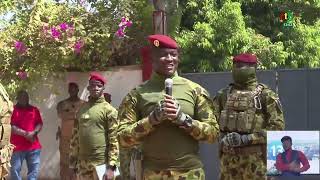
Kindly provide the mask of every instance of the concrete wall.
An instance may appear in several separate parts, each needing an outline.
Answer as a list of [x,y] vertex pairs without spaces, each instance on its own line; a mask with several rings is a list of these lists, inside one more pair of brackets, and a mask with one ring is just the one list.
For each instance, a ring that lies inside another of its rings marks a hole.
[[[59,158],[58,143],[55,139],[55,136],[59,122],[56,111],[56,106],[59,101],[68,97],[67,88],[67,83],[71,81],[76,81],[79,85],[80,90],[79,94],[82,99],[87,99],[88,93],[86,89],[88,81],[88,73],[71,72],[64,74],[62,79],[53,79],[44,81],[44,84],[49,82],[52,83],[55,92],[50,91],[44,87],[39,87],[37,91],[33,92],[30,92],[30,98],[31,104],[36,105],[40,109],[44,123],[43,130],[39,135],[42,146],[41,162],[40,179],[59,179]],[[113,68],[105,72],[101,72],[107,79],[106,90],[104,90],[112,95],[112,100],[111,104],[115,107],[119,106],[124,96],[132,89],[142,83],[142,72],[140,66],[124,66],[126,67]],[[23,173],[26,177],[26,166],[24,162],[24,168]],[[36,98],[42,100],[44,100],[41,102],[33,100]]]

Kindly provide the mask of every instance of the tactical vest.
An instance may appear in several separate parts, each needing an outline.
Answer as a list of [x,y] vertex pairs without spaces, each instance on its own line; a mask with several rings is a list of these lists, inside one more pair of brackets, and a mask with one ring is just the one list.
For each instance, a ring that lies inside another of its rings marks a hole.
[[[300,161],[298,151],[294,150],[292,150],[291,157],[292,158],[288,161],[286,157],[287,153],[285,152],[281,153],[281,158],[284,163],[285,164],[289,164],[294,161],[299,164],[302,162]],[[285,174],[288,173],[296,175],[300,175],[301,174],[297,172],[285,171],[283,172],[281,172]]]
[[8,95],[2,85],[0,83],[0,136],[0,178],[5,177],[8,175],[10,168],[10,160],[13,152],[14,146],[10,143],[11,131],[11,124],[10,126],[11,119],[11,115],[13,111],[13,105],[11,101],[9,99]]
[[258,84],[255,90],[251,91],[246,91],[234,89],[230,86],[226,89],[224,102],[223,108],[220,114],[219,123],[221,130],[227,132],[236,132],[245,134],[260,131],[264,126],[264,120],[265,100],[261,94],[263,90],[264,86],[262,84]]

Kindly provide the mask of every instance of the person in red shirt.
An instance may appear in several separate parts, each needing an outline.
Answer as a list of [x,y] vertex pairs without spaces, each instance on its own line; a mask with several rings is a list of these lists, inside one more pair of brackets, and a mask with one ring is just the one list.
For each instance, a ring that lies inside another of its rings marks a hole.
[[11,159],[11,180],[21,180],[20,172],[24,160],[26,160],[28,170],[27,179],[30,180],[36,180],[39,172],[40,166],[40,156],[41,146],[37,134],[41,131],[43,123],[40,113],[37,107],[35,107],[29,104],[29,94],[24,90],[22,90],[17,93],[17,103],[14,107],[11,119],[12,130],[11,137],[11,143],[15,146],[12,158]]
[[[292,150],[292,140],[290,136],[283,136],[281,140],[284,151],[283,153],[279,153],[277,156],[276,162],[275,167],[276,165],[277,170],[281,171],[281,176],[300,176],[300,173],[308,170],[310,167],[309,163],[306,157],[303,152],[296,150]],[[301,166],[302,163],[302,168]]]

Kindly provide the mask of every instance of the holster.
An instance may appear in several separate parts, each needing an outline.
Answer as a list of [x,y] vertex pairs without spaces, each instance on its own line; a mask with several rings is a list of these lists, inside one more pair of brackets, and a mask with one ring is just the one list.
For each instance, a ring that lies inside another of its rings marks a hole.
[[136,180],[143,180],[143,155],[141,149],[137,148],[135,148],[134,151],[134,160],[135,174]]

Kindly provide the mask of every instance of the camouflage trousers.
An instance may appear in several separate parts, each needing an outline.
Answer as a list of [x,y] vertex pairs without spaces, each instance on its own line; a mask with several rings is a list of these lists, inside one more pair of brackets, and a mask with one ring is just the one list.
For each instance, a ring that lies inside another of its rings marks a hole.
[[102,163],[94,163],[89,161],[83,160],[79,160],[77,164],[77,180],[98,180],[97,171],[96,173],[95,166]]
[[95,168],[96,164],[89,161],[83,160],[81,160],[77,162],[77,179],[80,180],[86,180],[84,179],[90,180],[98,180],[97,174]]
[[119,155],[120,163],[120,167],[121,179],[124,180],[128,180],[132,179],[131,177],[130,170],[131,160],[133,153],[134,149],[129,149],[120,147]]
[[59,145],[60,157],[60,180],[71,180],[72,178],[72,174],[70,173],[69,166],[69,152],[70,142],[71,136],[62,136],[60,139]]
[[12,144],[8,144],[10,145],[5,145],[4,147],[0,149],[0,180],[4,179],[8,176],[11,166],[10,161],[13,153],[14,145]]
[[258,152],[259,153],[253,153],[248,155],[234,154],[222,153],[220,156],[220,180],[265,180],[267,179],[266,174],[266,159],[264,158],[262,153]]
[[145,169],[144,172],[143,176],[143,180],[205,180],[205,174],[203,169],[201,168],[197,168],[199,169],[195,169],[186,171],[178,171],[168,170],[156,171]]

